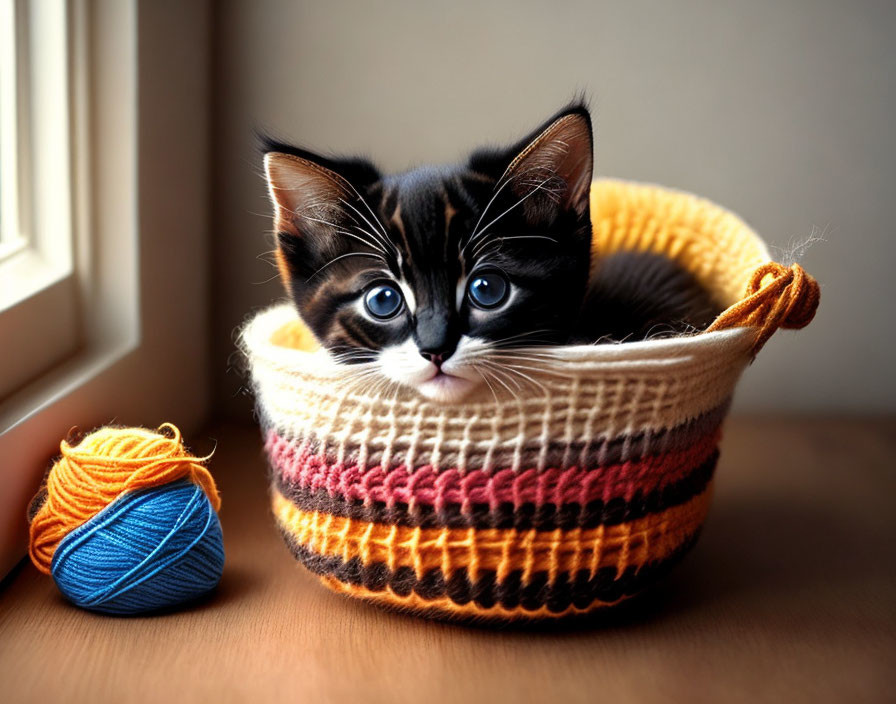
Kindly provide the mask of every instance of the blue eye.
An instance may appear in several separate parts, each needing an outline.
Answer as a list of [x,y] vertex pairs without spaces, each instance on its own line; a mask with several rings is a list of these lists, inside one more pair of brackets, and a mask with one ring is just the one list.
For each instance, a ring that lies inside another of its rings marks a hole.
[[378,284],[371,288],[365,295],[364,300],[365,306],[370,313],[375,317],[381,319],[387,319],[393,317],[401,309],[402,303],[402,298],[401,294],[394,286],[387,284]]
[[486,309],[495,308],[506,300],[509,290],[509,284],[507,280],[502,274],[495,272],[489,272],[476,275],[471,279],[468,285],[468,296],[476,306]]

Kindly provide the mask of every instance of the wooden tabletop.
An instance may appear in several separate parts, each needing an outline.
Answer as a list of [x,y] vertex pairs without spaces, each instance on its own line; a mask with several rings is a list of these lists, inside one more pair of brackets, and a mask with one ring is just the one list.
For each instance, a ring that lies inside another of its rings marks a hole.
[[710,517],[697,547],[657,589],[618,615],[561,628],[510,629],[474,628],[431,622],[380,610],[328,592],[294,562],[278,534],[267,507],[266,476],[257,430],[222,425],[196,437],[192,449],[202,453],[219,442],[211,467],[222,490],[227,565],[215,596],[188,610],[150,617],[112,618],[81,611],[65,603],[51,582],[27,563],[12,574],[0,592],[0,700],[54,702],[232,701],[381,702],[717,702],[893,702],[896,694],[896,419],[817,420],[736,418],[728,421]]

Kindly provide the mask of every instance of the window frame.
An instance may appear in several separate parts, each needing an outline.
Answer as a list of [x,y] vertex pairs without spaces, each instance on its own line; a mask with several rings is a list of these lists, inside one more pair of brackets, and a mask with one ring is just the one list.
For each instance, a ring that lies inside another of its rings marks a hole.
[[73,182],[75,241],[76,298],[83,310],[82,343],[78,353],[0,403],[0,482],[0,576],[6,573],[24,554],[27,535],[24,512],[60,442],[73,425],[85,430],[107,423],[154,426],[170,420],[189,433],[205,420],[209,405],[208,342],[208,153],[210,4],[205,0],[183,4],[112,0],[72,0],[74,29],[90,39],[75,48],[87,69],[74,85]]
[[70,6],[63,0],[32,2],[21,0],[0,0],[7,22],[1,24],[8,34],[0,39],[6,65],[3,86],[2,184],[2,214],[3,239],[0,245],[0,340],[8,341],[0,371],[0,399],[76,351],[80,343],[80,324],[73,267],[74,230],[71,167],[73,117],[69,90],[77,69],[69,53],[76,40],[72,18],[77,5]]
[[20,16],[18,10],[20,0],[0,0],[0,72],[0,262],[12,257],[28,245],[20,230],[19,205],[20,190],[18,186],[19,176],[19,164],[21,160],[19,134],[21,125],[25,123],[23,116],[23,105],[27,102],[22,83],[22,63],[19,58],[23,48],[17,36]]

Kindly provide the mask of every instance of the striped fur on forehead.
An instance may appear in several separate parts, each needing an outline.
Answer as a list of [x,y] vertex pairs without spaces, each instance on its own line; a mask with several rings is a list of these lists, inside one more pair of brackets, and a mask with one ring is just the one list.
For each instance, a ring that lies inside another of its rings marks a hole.
[[450,275],[460,262],[459,244],[465,228],[470,226],[477,212],[474,204],[458,196],[457,175],[448,170],[425,167],[387,180],[381,205],[383,219],[402,257],[401,272],[404,279],[418,288],[418,295],[427,296],[427,281],[442,274]]

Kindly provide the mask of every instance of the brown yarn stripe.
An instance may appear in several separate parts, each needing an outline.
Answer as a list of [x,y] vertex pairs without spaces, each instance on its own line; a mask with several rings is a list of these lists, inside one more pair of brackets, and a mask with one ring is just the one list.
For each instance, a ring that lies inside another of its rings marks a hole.
[[593,576],[603,567],[619,571],[667,558],[703,524],[711,495],[710,486],[704,492],[684,504],[619,525],[567,531],[519,531],[512,529],[427,529],[372,523],[301,510],[276,491],[272,492],[274,514],[282,529],[289,532],[298,543],[322,555],[347,559],[358,556],[366,566],[384,562],[394,570],[403,566],[412,567],[418,579],[433,569],[441,569],[452,574],[459,568],[468,568],[475,576],[492,569],[501,577],[516,569],[523,569],[525,574],[549,572],[554,580],[561,571],[570,579],[584,568]]
[[600,568],[593,576],[589,570],[580,570],[574,577],[562,572],[556,575],[552,583],[548,571],[533,572],[526,581],[524,570],[513,570],[499,583],[494,570],[481,570],[476,580],[471,582],[466,567],[457,569],[447,576],[438,568],[430,569],[418,580],[412,567],[405,566],[392,570],[383,562],[366,565],[356,556],[346,561],[335,555],[321,555],[297,543],[290,533],[280,530],[294,556],[312,572],[322,577],[335,578],[348,587],[357,587],[374,593],[389,593],[398,597],[409,597],[413,594],[427,601],[439,600],[446,597],[458,605],[475,604],[486,610],[499,605],[502,609],[536,611],[545,607],[555,615],[573,607],[585,609],[596,601],[615,602],[640,591],[663,575],[688,552],[697,540],[699,530],[691,535],[673,552],[663,559],[626,567],[619,575],[615,567]]

